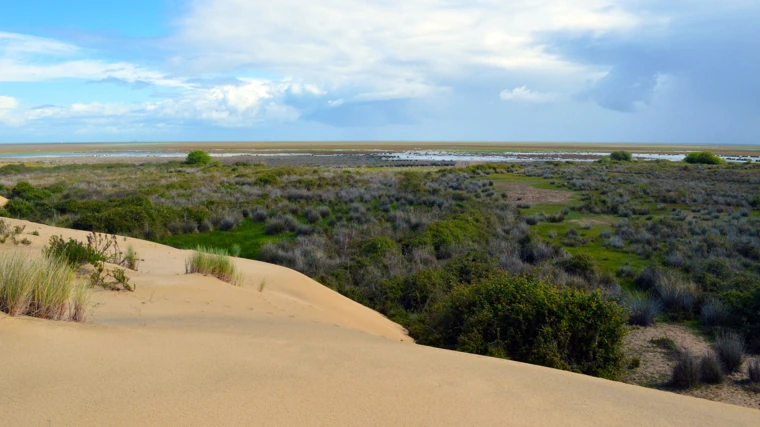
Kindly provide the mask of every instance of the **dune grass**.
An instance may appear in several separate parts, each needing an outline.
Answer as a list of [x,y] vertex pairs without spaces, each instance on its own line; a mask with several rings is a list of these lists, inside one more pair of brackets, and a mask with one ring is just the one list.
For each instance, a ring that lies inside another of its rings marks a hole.
[[77,281],[74,270],[62,260],[45,256],[31,256],[18,252],[0,255],[0,310],[13,316],[26,315],[53,320],[63,320],[84,321],[89,303],[89,289]]
[[221,280],[229,283],[238,286],[242,283],[243,277],[236,267],[227,250],[214,248],[210,248],[198,246],[193,254],[189,256],[186,262],[186,274],[199,273],[206,275],[211,275]]

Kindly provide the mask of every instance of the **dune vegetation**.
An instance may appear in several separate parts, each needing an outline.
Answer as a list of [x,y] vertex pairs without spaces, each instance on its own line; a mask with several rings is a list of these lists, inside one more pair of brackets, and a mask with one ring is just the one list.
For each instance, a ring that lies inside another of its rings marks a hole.
[[[208,274],[239,284],[229,254],[290,267],[403,325],[420,343],[550,366],[610,378],[622,376],[628,363],[620,350],[627,323],[645,327],[659,323],[685,324],[713,339],[728,330],[740,337],[743,352],[760,352],[760,167],[755,164],[696,164],[662,161],[636,162],[621,154],[619,159],[582,163],[485,164],[466,167],[350,168],[276,167],[244,162],[174,162],[138,165],[122,164],[65,165],[51,167],[5,166],[0,168],[0,194],[10,200],[0,214],[75,229],[135,236],[185,249],[199,249],[188,259],[187,271]],[[525,313],[511,312],[510,302],[489,299],[490,291],[501,289],[526,297]],[[541,327],[516,333],[517,319]],[[600,315],[585,317],[578,307],[593,306]]]
[[242,282],[243,277],[237,269],[227,250],[225,249],[200,247],[199,245],[186,261],[186,273],[198,273],[213,276],[221,280],[238,286]]
[[85,321],[89,304],[89,289],[77,279],[75,271],[64,261],[58,258],[49,256],[33,256],[20,252],[0,253],[0,310],[12,316],[25,315],[53,320]]

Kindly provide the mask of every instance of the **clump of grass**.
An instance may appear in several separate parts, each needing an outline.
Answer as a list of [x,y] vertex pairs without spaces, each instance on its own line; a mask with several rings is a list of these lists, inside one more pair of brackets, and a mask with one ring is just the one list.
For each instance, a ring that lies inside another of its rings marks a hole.
[[708,384],[719,384],[724,382],[725,376],[718,357],[713,351],[709,354],[703,356],[700,362],[701,381]]
[[629,308],[629,323],[633,325],[646,326],[644,327],[655,325],[657,316],[662,312],[662,305],[658,300],[644,296],[638,295],[630,295],[627,300]]
[[726,332],[718,334],[714,348],[724,368],[727,373],[734,373],[740,369],[744,361],[744,343],[742,338],[739,334],[730,332]]
[[240,245],[236,244],[234,244],[230,249],[230,255],[234,257],[239,257],[241,252],[241,248]]
[[10,253],[12,254],[0,256],[0,310],[4,311],[12,316],[23,314],[28,305],[28,301],[36,274],[35,266],[31,264],[26,256],[20,253]]
[[680,389],[690,389],[698,384],[700,377],[700,367],[698,359],[693,354],[683,351],[685,352],[679,352],[676,356],[676,362],[672,370],[670,385],[675,388]]
[[678,351],[678,347],[675,342],[675,341],[669,338],[665,337],[654,338],[654,339],[650,340],[651,343],[657,347],[667,352],[672,355],[675,355]]
[[700,316],[703,326],[711,327],[721,326],[727,323],[729,316],[728,308],[722,302],[716,299],[712,298],[706,301],[702,306]]
[[137,254],[132,245],[129,245],[126,253],[124,259],[125,266],[131,270],[137,271],[139,262],[140,261]]
[[12,315],[27,315],[46,319],[84,321],[89,303],[89,290],[77,283],[74,269],[64,260],[52,256],[32,257],[19,253],[0,255],[0,310]]
[[749,378],[752,383],[760,383],[760,359],[754,359],[748,363],[748,368]]
[[268,282],[267,278],[263,278],[259,283],[259,292],[263,292]]
[[28,306],[28,312],[31,316],[54,320],[61,320],[66,317],[68,304],[74,289],[75,271],[61,259],[50,257],[44,257],[35,262],[38,273],[31,290]]
[[230,258],[229,254],[225,249],[207,248],[198,246],[196,250],[186,261],[186,273],[200,273],[206,275],[211,275],[221,280],[237,286],[242,282],[242,275],[238,272],[234,263]]

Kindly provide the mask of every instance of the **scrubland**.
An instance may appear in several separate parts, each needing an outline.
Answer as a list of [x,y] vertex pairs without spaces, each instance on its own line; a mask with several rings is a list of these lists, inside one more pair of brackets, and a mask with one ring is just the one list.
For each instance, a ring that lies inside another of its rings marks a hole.
[[760,345],[760,166],[752,164],[703,165],[665,162],[604,161],[590,163],[552,162],[517,165],[498,164],[416,169],[365,169],[270,167],[250,163],[189,165],[178,162],[137,165],[74,165],[50,167],[5,166],[0,169],[0,195],[10,199],[0,215],[63,227],[138,237],[186,249],[202,248],[186,269],[223,276],[233,282],[235,275],[224,262],[209,263],[209,252],[260,260],[292,268],[403,325],[420,344],[516,360],[612,379],[629,378],[644,361],[627,351],[623,340],[628,330],[666,323],[682,325],[714,347],[711,354],[688,354],[688,349],[677,348],[668,362],[674,369],[668,378],[642,380],[641,384],[665,389],[717,387],[706,383],[726,383],[756,395],[756,382],[751,379]]

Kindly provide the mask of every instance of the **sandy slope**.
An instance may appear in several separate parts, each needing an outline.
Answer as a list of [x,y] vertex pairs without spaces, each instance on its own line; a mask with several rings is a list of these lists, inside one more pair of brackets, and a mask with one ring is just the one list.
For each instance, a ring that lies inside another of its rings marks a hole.
[[[186,252],[130,239],[144,262],[132,277],[138,287],[136,293],[97,292],[92,320],[85,325],[0,315],[0,424],[12,426],[97,426],[410,425],[663,425],[760,425],[760,412],[753,410],[512,362],[412,345],[401,327],[291,270],[252,261],[238,260],[247,280],[240,289],[207,277],[183,274]],[[40,237],[28,236],[34,244],[19,250],[38,251],[52,233],[83,238],[85,234],[27,223],[27,233],[38,229]],[[258,285],[265,276],[268,282],[263,292],[258,292]],[[0,251],[15,249],[8,244],[0,246]]]
[[2,207],[6,205],[8,201],[8,199],[7,199],[2,196],[0,196],[0,207]]

